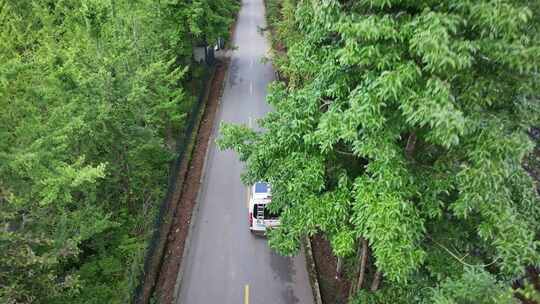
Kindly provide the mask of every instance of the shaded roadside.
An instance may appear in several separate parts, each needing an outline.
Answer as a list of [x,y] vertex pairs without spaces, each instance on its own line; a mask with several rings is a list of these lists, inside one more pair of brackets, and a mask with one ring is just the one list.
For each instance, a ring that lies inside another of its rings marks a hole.
[[195,206],[201,178],[203,171],[204,162],[207,149],[218,107],[221,91],[227,68],[229,63],[228,59],[221,59],[216,64],[216,70],[209,89],[209,93],[206,106],[196,138],[194,151],[189,162],[189,166],[186,171],[186,175],[183,183],[178,201],[178,206],[172,220],[172,224],[167,239],[163,261],[157,282],[156,288],[155,297],[160,299],[160,303],[171,303],[174,297],[174,289],[178,273],[181,266],[184,249],[188,235],[193,210]]

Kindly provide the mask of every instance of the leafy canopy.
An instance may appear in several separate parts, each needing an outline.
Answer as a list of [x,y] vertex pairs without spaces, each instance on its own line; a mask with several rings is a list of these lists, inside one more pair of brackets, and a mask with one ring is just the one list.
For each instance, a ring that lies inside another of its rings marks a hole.
[[226,37],[239,3],[233,0],[162,1],[144,0],[36,0],[32,1],[0,0],[0,138],[0,303],[125,303],[135,285],[156,212],[167,188],[169,164],[176,154],[176,138],[183,132],[187,115],[202,86],[201,67],[192,62],[193,46],[199,42],[214,43],[217,37]]
[[[540,123],[539,83],[540,51],[538,5],[522,1],[413,1],[391,0],[355,1],[316,0],[295,2],[293,15],[285,14],[291,5],[283,5],[284,20],[278,24],[280,37],[285,36],[287,55],[278,57],[278,68],[287,81],[272,84],[267,100],[275,109],[259,122],[264,132],[255,132],[243,126],[222,125],[221,148],[233,148],[247,164],[243,182],[266,180],[273,184],[273,208],[282,209],[282,225],[269,234],[270,245],[283,254],[295,254],[302,236],[322,232],[327,236],[336,255],[346,257],[356,252],[358,238],[367,238],[377,268],[389,283],[410,290],[414,280],[425,287],[442,286],[432,299],[439,303],[452,303],[453,291],[468,299],[478,298],[483,286],[496,290],[499,283],[521,277],[526,265],[540,266],[538,232],[540,216],[540,203],[532,180],[522,167],[522,162],[535,146],[527,134],[529,128]],[[473,282],[479,286],[472,296],[458,290]]]

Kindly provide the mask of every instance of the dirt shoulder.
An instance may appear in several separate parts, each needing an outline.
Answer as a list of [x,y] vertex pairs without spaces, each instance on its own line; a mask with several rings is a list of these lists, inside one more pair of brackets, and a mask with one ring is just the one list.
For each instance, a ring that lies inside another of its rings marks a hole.
[[189,231],[190,223],[192,219],[192,212],[197,202],[197,198],[206,154],[216,115],[227,68],[229,63],[228,59],[224,59],[216,62],[216,70],[211,84],[206,106],[199,128],[196,140],[196,144],[182,188],[179,200],[168,237],[163,260],[156,288],[156,294],[162,304],[172,303],[177,276],[181,266],[184,249]]

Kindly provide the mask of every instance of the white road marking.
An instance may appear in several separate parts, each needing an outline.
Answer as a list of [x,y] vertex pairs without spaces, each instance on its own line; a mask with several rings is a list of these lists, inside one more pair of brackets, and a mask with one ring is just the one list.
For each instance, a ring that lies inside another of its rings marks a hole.
[[253,95],[253,81],[251,81],[250,84],[250,95]]
[[251,58],[250,64],[250,68],[253,68],[254,62],[253,58],[252,60]]

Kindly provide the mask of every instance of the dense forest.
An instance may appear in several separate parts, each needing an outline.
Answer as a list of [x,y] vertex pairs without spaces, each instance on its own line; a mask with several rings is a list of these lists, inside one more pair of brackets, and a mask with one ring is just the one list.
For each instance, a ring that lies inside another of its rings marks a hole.
[[540,153],[532,154],[539,141],[540,111],[540,3],[536,1],[502,0],[412,1],[396,0],[347,1],[343,0],[267,0],[269,22],[273,33],[274,62],[282,79],[271,86],[268,101],[275,109],[259,122],[264,131],[256,131],[242,125],[223,125],[220,147],[235,149],[247,167],[242,178],[246,184],[265,179],[273,185],[272,209],[282,211],[281,226],[269,232],[269,241],[272,247],[283,254],[296,254],[303,237],[321,233],[329,240],[334,254],[347,265],[354,303],[540,303],[538,270],[540,266],[540,202],[536,182],[530,173],[538,172]]
[[203,66],[193,62],[193,46],[204,44],[213,45],[218,37],[225,38],[240,4],[235,0],[31,0],[0,0],[0,303],[126,303],[138,282],[145,252],[156,214],[167,188],[170,162],[177,154],[176,139],[183,129],[192,105],[202,86]]

